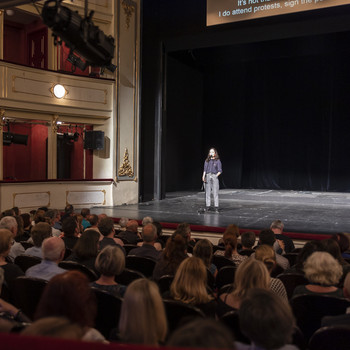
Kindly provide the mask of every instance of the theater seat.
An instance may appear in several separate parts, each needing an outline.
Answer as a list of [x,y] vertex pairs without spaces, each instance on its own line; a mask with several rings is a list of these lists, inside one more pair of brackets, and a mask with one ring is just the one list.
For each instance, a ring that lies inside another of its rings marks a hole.
[[213,255],[212,262],[217,268],[219,271],[222,267],[227,266],[235,266],[235,263],[231,260],[223,256],[215,255]]
[[16,278],[13,282],[13,287],[11,291],[13,299],[13,303],[15,306],[23,311],[23,313],[33,320],[36,309],[39,302],[44,289],[48,282],[45,280],[37,278],[22,276]]
[[21,268],[23,272],[26,272],[27,269],[37,264],[40,264],[42,260],[41,258],[33,256],[22,254],[24,255],[20,255],[15,258],[14,263]]
[[128,286],[126,285],[128,285],[136,279],[145,278],[145,277],[141,272],[125,268],[122,272],[121,274],[115,276],[115,281],[120,284]]
[[350,305],[350,301],[344,298],[339,298],[323,295],[313,295],[305,294],[291,298],[290,303],[298,326],[304,335],[305,339],[308,341],[316,330],[321,327],[321,319],[325,316],[333,316],[347,313],[346,310]]
[[242,333],[239,324],[239,320],[238,311],[230,311],[226,313],[220,318],[221,322],[227,326],[227,327],[231,332],[235,340],[236,341],[241,342],[246,344],[250,344],[250,340]]
[[305,285],[309,283],[307,279],[304,275],[296,273],[282,273],[277,276],[277,278],[281,280],[285,287],[287,293],[288,299],[292,298],[295,287],[299,285]]
[[70,261],[62,261],[57,265],[60,267],[66,270],[76,270],[81,272],[88,277],[88,279],[92,282],[97,280],[98,278],[95,272],[84,265],[80,264],[76,262]]
[[156,262],[152,259],[144,257],[132,256],[128,255],[125,260],[126,266],[126,267],[130,269],[135,270],[140,272],[147,277],[151,277],[153,274],[153,272]]
[[309,350],[346,350],[350,349],[350,326],[332,326],[330,327],[323,327],[317,330],[311,338],[309,344]]
[[157,283],[160,291],[161,296],[162,295],[165,293],[170,291],[170,288],[172,281],[173,283],[174,275],[164,275],[162,276],[161,276]]
[[236,267],[234,266],[223,266],[219,271],[216,277],[216,287],[219,289],[225,285],[231,284],[232,285],[233,284],[236,270]]
[[203,312],[199,308],[180,302],[172,300],[164,300],[164,304],[168,323],[169,334],[179,327],[183,325],[196,318],[204,318],[205,316]]
[[95,294],[97,301],[97,315],[95,321],[95,328],[100,331],[103,336],[107,339],[109,339],[112,329],[118,328],[118,326],[121,309],[123,299],[119,297],[112,295],[107,292],[94,287],[91,288]]

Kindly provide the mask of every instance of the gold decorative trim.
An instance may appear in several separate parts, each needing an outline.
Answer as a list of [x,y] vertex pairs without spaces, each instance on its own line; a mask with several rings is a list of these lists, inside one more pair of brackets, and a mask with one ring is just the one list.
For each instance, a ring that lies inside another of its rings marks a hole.
[[128,3],[127,2],[126,0],[122,0],[122,7],[123,5],[124,12],[126,16],[126,29],[129,29],[130,25],[130,20],[132,16],[135,12],[135,6],[132,5]]
[[52,118],[52,119],[51,123],[53,132],[56,134],[58,130],[58,122],[57,124],[59,117],[58,115],[54,115]]
[[128,149],[126,147],[123,159],[123,163],[120,167],[118,173],[119,176],[126,176],[130,177],[130,178],[134,176],[134,173],[130,164],[129,157]]
[[6,124],[4,119],[5,113],[5,109],[0,109],[0,132]]

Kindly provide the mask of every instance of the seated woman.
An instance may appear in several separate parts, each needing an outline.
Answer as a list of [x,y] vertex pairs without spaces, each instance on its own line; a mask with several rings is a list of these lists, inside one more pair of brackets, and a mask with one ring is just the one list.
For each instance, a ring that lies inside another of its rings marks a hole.
[[203,261],[205,265],[213,275],[215,277],[216,277],[218,270],[217,272],[217,268],[213,263],[212,265],[213,248],[212,244],[209,240],[205,239],[200,239],[196,244],[193,251],[193,256],[195,256],[199,258]]
[[260,261],[250,258],[239,265],[235,274],[234,282],[233,287],[233,291],[229,293],[224,293],[220,295],[217,302],[218,304],[216,313],[218,317],[222,316],[226,313],[230,311],[238,310],[242,301],[246,296],[249,290],[253,288],[270,289],[270,276],[268,271],[265,265]]
[[99,244],[100,234],[96,230],[90,229],[86,229],[83,233],[77,242],[73,249],[73,253],[65,260],[69,261],[73,261],[86,266],[87,267],[96,272],[95,267],[95,262],[98,252],[99,248]]
[[165,341],[167,333],[167,320],[164,305],[157,285],[153,282],[147,279],[137,279],[130,284],[127,289],[122,306],[119,324],[119,339],[123,342],[153,346],[157,346]]
[[[263,262],[267,268],[270,274],[273,272],[277,265],[276,260],[276,254],[274,250],[271,246],[265,245],[261,245],[256,248],[255,254],[255,259]],[[281,297],[287,301],[288,299],[287,293],[285,288],[283,284],[279,279],[271,277],[270,282],[270,288],[273,292]]]
[[42,259],[43,258],[42,247],[42,242],[47,238],[51,237],[51,233],[52,231],[50,226],[48,223],[40,222],[39,222],[32,228],[31,235],[34,245],[34,246],[27,249],[26,250],[24,254],[38,257]]
[[248,292],[241,304],[239,312],[239,321],[241,330],[244,335],[250,339],[252,343],[249,345],[236,342],[236,346],[237,350],[268,350],[272,349],[277,350],[297,350],[297,346],[291,345],[295,322],[291,308],[288,303],[280,298],[276,298],[272,292],[267,290],[259,289],[254,288]]
[[124,270],[125,266],[125,256],[121,248],[118,246],[107,245],[97,256],[95,265],[96,269],[100,274],[100,278],[91,284],[91,286],[107,291],[111,294],[122,298],[126,290],[126,286],[119,284],[115,282],[115,276],[120,274]]
[[13,240],[13,236],[12,232],[7,229],[0,229],[0,266],[4,271],[4,281],[10,289],[13,281],[19,276],[23,276],[24,274],[20,267],[13,263],[8,263],[6,260],[11,248]]
[[243,256],[238,253],[237,246],[238,242],[237,241],[237,230],[238,230],[237,226],[233,225],[229,225],[225,231],[223,235],[223,243],[225,248],[224,252],[223,250],[218,250],[213,254],[215,255],[224,256],[229,259],[233,261],[236,265],[237,266],[249,257]]
[[156,264],[153,273],[153,280],[157,281],[164,275],[175,275],[178,267],[183,260],[187,258],[187,243],[184,237],[180,234],[175,233],[168,239],[165,247],[159,260]]
[[105,339],[100,332],[93,328],[95,318],[97,311],[97,307],[95,298],[93,292],[89,286],[88,278],[79,271],[68,271],[68,272],[54,276],[48,283],[44,290],[36,311],[35,320],[41,319],[45,317],[65,317],[70,321],[84,328],[84,335],[81,340],[105,342]]
[[217,304],[212,295],[208,294],[207,289],[207,270],[202,260],[196,257],[191,257],[186,259],[180,264],[170,288],[170,297],[175,300],[195,306],[202,310],[206,316],[215,317],[215,313]]
[[343,297],[343,292],[341,288],[336,287],[343,273],[342,267],[336,259],[326,252],[314,252],[306,261],[304,267],[305,277],[309,280],[310,284],[297,286],[294,291],[293,297],[302,294],[309,294],[326,295],[338,297]]
[[349,253],[350,242],[346,234],[342,233],[337,233],[339,234],[334,234],[331,239],[335,240],[338,244],[340,249],[341,255],[344,259],[350,259],[350,251]]

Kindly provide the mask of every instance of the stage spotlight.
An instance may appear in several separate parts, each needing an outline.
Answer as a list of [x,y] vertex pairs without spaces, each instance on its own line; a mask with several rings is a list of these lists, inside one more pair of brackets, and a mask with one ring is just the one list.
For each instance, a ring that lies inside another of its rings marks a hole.
[[[98,27],[93,24],[92,19],[93,11],[90,12],[89,16],[85,15],[84,19],[76,12],[74,12],[67,7],[61,5],[62,0],[47,0],[43,7],[42,14],[43,22],[53,31],[54,35],[64,41],[67,47],[71,49],[69,57],[69,61],[75,66],[78,66],[81,70],[85,70],[88,65],[99,67],[106,68],[113,73],[117,67],[110,62],[114,56],[115,44],[113,36],[106,36]],[[75,56],[73,52],[76,52],[84,58],[86,62],[81,61],[79,57]]]
[[5,145],[18,144],[27,145],[28,139],[28,135],[15,134],[8,132],[4,132],[3,135],[3,145]]

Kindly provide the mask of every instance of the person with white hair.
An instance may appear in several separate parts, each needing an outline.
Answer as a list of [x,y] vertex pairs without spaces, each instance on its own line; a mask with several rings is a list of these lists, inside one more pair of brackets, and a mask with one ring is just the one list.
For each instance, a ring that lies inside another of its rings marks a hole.
[[2,228],[10,230],[13,236],[13,238],[11,248],[8,257],[12,263],[16,257],[22,254],[25,254],[25,250],[23,246],[18,242],[14,241],[17,234],[18,226],[17,222],[15,218],[11,216],[4,216],[0,221],[0,228]]
[[63,260],[65,252],[65,245],[62,239],[58,237],[51,237],[45,239],[42,244],[43,259],[41,263],[33,266],[29,268],[26,272],[26,276],[29,277],[41,278],[42,279],[49,280],[56,275],[66,272],[66,270],[59,267],[58,263]]
[[146,226],[148,224],[152,224],[153,222],[153,218],[149,216],[145,216],[142,220],[142,226]]
[[293,240],[289,237],[283,234],[284,227],[284,223],[280,220],[275,220],[270,224],[270,229],[274,232],[276,240],[277,240],[276,244],[274,245],[274,249],[278,254],[282,254],[282,250],[279,244],[278,245],[278,241],[282,241],[284,245],[284,253],[288,253],[292,252],[295,248],[295,246]]

